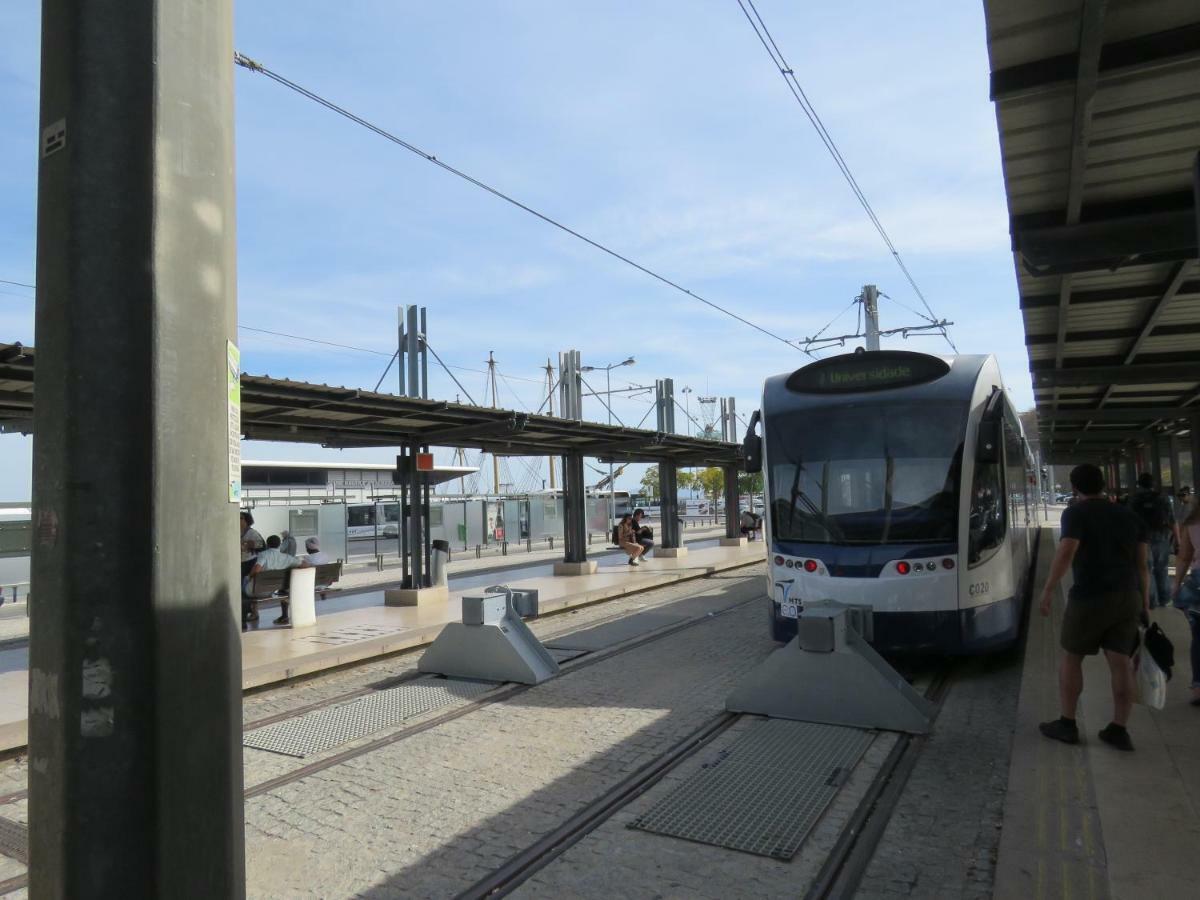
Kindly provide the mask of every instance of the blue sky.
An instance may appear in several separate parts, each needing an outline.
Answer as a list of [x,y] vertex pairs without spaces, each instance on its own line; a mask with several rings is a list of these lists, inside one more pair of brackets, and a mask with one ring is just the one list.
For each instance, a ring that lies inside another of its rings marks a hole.
[[[880,301],[884,327],[914,322],[919,304],[732,0],[410,3],[373,1],[242,0],[236,4],[236,45],[243,53],[788,339],[814,334],[870,282],[895,299]],[[417,302],[429,307],[429,342],[480,401],[488,350],[500,361],[500,405],[538,408],[544,360],[573,347],[593,366],[635,355],[638,365],[614,373],[616,384],[668,376],[702,394],[736,396],[740,411],[753,410],[763,377],[802,365],[802,355],[649,279],[256,74],[236,74],[239,318],[242,325],[319,338],[377,352],[343,350],[242,331],[245,371],[357,387],[373,387],[394,347],[396,305]],[[1019,407],[1032,403],[1007,228],[981,3],[864,0],[813,4],[759,0],[760,11],[937,314],[957,322],[951,331],[960,351],[996,353]],[[0,279],[33,282],[40,5],[32,0],[7,0],[0,16]],[[0,283],[0,340],[34,343],[32,291]],[[30,440],[6,435],[0,442],[0,498],[25,499],[29,490]],[[248,443],[246,457],[390,460],[390,454]],[[642,418],[649,400],[617,398],[613,410],[630,425]],[[451,399],[458,391],[443,372],[431,375],[432,395]],[[923,337],[891,345],[943,351],[941,341]],[[592,399],[584,414],[600,421],[606,411]],[[853,331],[852,312],[831,329]]]

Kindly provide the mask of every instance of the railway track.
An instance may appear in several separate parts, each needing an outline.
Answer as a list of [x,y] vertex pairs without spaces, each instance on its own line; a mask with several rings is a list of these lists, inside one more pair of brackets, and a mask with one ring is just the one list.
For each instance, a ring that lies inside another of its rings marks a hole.
[[[696,752],[704,748],[743,717],[723,711],[700,724],[694,730],[463,891],[459,899],[506,896],[647,791]],[[871,859],[927,740],[924,736],[902,736],[887,756],[807,893],[805,898],[851,897]],[[534,689],[532,685],[502,685],[460,706],[250,786],[244,791],[247,800],[391,745]],[[732,602],[719,610],[680,621],[562,663],[564,677],[742,609],[759,599],[756,595]],[[403,683],[419,676],[411,672],[244,724],[245,731],[263,727]],[[936,671],[924,695],[935,704],[935,719],[951,689],[959,666],[948,664]],[[590,628],[677,601],[673,600],[615,614],[586,625]],[[0,894],[26,886],[24,875],[0,883]],[[21,799],[25,791],[0,796],[0,804]]]
[[[456,900],[477,900],[506,896],[653,786],[685,760],[745,716],[722,711],[634,773],[599,796],[568,819],[458,895]],[[921,752],[926,737],[905,735],[897,742],[841,836],[837,846],[805,899],[850,896],[860,879]],[[943,666],[933,678],[924,695],[936,705],[935,721],[951,685],[957,666],[953,663]]]
[[[446,723],[460,719],[496,703],[500,703],[533,689],[533,685],[499,686],[485,695],[446,712],[422,720],[362,744],[314,761],[246,788],[243,798],[250,799],[343,763],[397,743]],[[590,652],[560,664],[561,676],[566,676],[736,611],[762,598],[755,594],[720,609],[673,623],[606,648]],[[298,717],[310,712],[344,703],[421,677],[421,673],[414,671],[348,691],[279,713],[244,723],[242,733]],[[682,598],[672,598],[661,603],[647,605],[588,622],[585,628],[592,628],[677,602]],[[697,749],[738,717],[725,713],[718,721],[710,722],[699,731],[712,729],[711,733],[698,736],[693,749]],[[24,874],[0,882],[0,896],[28,887],[28,875]],[[0,807],[28,798],[28,789],[20,789],[0,796]],[[571,633],[578,629],[565,629],[547,640]],[[745,575],[742,580],[756,583],[758,576]],[[656,767],[672,751],[650,764]],[[630,784],[631,800],[638,786]],[[688,754],[679,748],[680,760]],[[662,766],[662,775],[672,766]],[[646,774],[640,769],[638,774],[645,780]]]

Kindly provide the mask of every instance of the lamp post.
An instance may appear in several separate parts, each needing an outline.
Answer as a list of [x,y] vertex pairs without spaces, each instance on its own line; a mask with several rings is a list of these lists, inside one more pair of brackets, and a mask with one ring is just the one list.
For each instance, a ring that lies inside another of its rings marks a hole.
[[[692,423],[690,415],[690,395],[694,390],[689,386],[684,386],[681,391],[685,398],[685,411],[686,427],[688,431],[688,435],[692,436]],[[693,488],[689,483],[689,498],[693,497]],[[685,502],[685,516],[687,511]]]
[[[611,406],[611,372],[613,368],[635,365],[635,360],[632,356],[621,362],[615,363],[604,366],[582,366],[579,371],[586,372],[604,370],[606,374],[606,406],[608,413],[608,424],[611,425],[613,420]],[[613,463],[610,458],[609,467],[609,510],[610,526],[615,517],[615,484]]]

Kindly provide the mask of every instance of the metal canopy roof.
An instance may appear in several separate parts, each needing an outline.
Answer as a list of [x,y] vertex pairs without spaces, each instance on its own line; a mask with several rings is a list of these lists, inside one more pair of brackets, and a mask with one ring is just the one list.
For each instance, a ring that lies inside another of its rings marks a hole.
[[[684,436],[499,409],[479,407],[243,374],[241,379],[242,431],[248,439],[318,444],[332,448],[393,447],[403,443],[475,448],[503,455],[535,456],[573,453],[620,461],[671,462],[682,466],[733,465],[739,462],[740,447],[734,444]],[[31,433],[34,397],[34,348],[0,343],[0,431]]]
[[1200,138],[1200,6],[1191,0],[985,0],[992,98],[995,102],[1022,314],[1043,443],[1053,456],[1071,462],[1185,426],[1200,397],[1200,283],[1192,174]]

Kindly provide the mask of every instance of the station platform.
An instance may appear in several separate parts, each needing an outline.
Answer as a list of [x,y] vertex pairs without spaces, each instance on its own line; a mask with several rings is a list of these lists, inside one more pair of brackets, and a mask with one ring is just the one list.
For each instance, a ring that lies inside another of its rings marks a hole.
[[[482,586],[471,583],[467,588],[451,591],[448,600],[411,607],[384,607],[381,592],[376,603],[321,615],[313,626],[302,628],[272,628],[242,633],[243,689],[250,689],[430,644],[448,622],[461,620],[461,596],[479,594]],[[542,614],[586,605],[761,562],[765,552],[760,541],[738,547],[707,547],[690,550],[686,556],[673,559],[647,559],[638,567],[610,565],[601,567],[595,574],[580,576],[543,576],[506,579],[502,571],[484,579],[488,584],[504,583],[515,589],[537,589]],[[28,647],[0,649],[0,752],[17,750],[27,744]]]
[[[1096,733],[1112,719],[1108,666],[1101,655],[1085,660],[1084,685],[1078,716],[1082,741],[1073,747],[1043,738],[1037,723],[1058,717],[1057,681],[1058,643],[1069,575],[1048,618],[1032,611],[1024,657],[993,895],[996,900],[1055,898],[1118,898],[1122,900],[1194,896],[1196,879],[1195,855],[1200,839],[1200,708],[1190,706],[1189,628],[1181,611],[1160,608],[1152,614],[1174,644],[1176,663],[1165,709],[1158,711],[1136,704],[1129,725],[1136,752],[1124,754],[1100,742]],[[1054,553],[1058,528],[1045,528],[1039,555],[1036,601]]]

